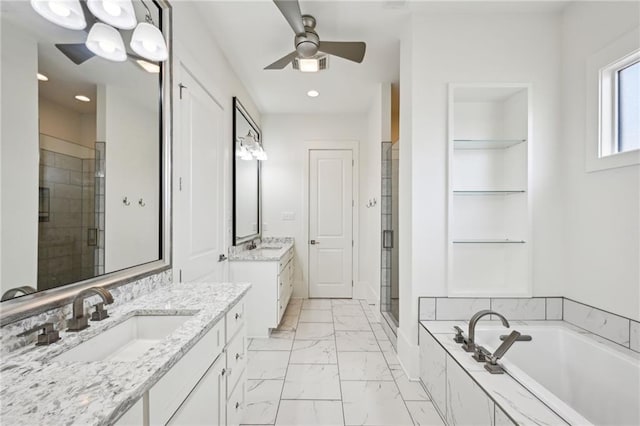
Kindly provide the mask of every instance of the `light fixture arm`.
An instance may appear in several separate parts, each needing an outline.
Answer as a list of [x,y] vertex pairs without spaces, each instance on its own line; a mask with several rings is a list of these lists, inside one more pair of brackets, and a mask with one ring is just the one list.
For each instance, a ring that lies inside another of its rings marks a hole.
[[139,2],[143,5],[147,12],[145,17],[145,21],[155,26],[155,24],[152,18],[150,10],[146,4],[143,0],[142,0]]

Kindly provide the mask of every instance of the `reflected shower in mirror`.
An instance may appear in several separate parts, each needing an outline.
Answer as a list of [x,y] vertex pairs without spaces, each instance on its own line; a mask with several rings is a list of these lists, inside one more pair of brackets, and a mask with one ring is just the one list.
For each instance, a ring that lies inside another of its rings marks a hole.
[[[134,30],[117,30],[127,47],[125,61],[117,62],[95,54],[84,45],[93,22],[85,4],[81,2],[87,23],[85,31],[71,30],[46,20],[26,2],[2,2],[2,74],[13,79],[12,83],[21,87],[20,91],[6,91],[3,84],[2,115],[2,162],[13,164],[9,177],[12,181],[11,187],[3,186],[2,205],[13,205],[15,215],[3,216],[2,280],[0,290],[4,293],[14,287],[31,286],[40,291],[62,286],[161,259],[161,207],[161,143],[162,139],[161,100],[162,63],[144,60],[129,48]],[[158,3],[133,0],[137,22],[145,22],[147,16],[162,29],[162,12]],[[16,111],[13,116],[7,109],[7,104]],[[15,255],[6,252],[7,248],[15,250]],[[16,232],[4,232],[10,228]]]
[[238,99],[234,97],[234,122],[233,129],[234,163],[234,185],[233,189],[234,199],[234,245],[253,239],[261,235],[260,220],[260,162],[266,159],[266,154],[263,149],[260,130]]

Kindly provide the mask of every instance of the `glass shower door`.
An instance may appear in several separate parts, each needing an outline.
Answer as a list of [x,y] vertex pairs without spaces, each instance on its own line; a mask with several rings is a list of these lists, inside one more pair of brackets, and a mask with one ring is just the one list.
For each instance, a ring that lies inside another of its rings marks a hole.
[[399,293],[398,270],[398,187],[399,143],[382,142],[382,191],[381,204],[382,242],[380,306],[382,315],[391,329],[395,333],[399,323]]

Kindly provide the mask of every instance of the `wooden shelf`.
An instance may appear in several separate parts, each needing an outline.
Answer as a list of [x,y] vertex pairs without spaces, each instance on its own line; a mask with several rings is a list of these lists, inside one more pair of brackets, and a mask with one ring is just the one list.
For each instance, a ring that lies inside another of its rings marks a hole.
[[459,139],[453,141],[453,146],[455,150],[465,150],[488,149],[504,149],[509,148],[522,143],[526,142],[526,139],[521,139],[503,140],[497,139],[493,140],[489,139],[478,140],[466,139]]

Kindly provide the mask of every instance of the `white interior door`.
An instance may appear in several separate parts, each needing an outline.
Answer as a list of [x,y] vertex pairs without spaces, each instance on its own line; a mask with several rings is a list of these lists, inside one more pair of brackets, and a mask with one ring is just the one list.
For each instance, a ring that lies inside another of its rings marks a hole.
[[181,68],[179,101],[179,132],[180,138],[177,192],[176,222],[174,228],[174,240],[177,245],[176,262],[179,269],[178,274],[181,281],[192,281],[205,277],[215,280],[221,280],[224,272],[219,259],[220,255],[226,252],[223,247],[223,152],[223,136],[224,110],[211,94],[185,69]]
[[309,297],[320,297],[351,298],[353,290],[353,161],[352,150],[309,150],[309,295]]

